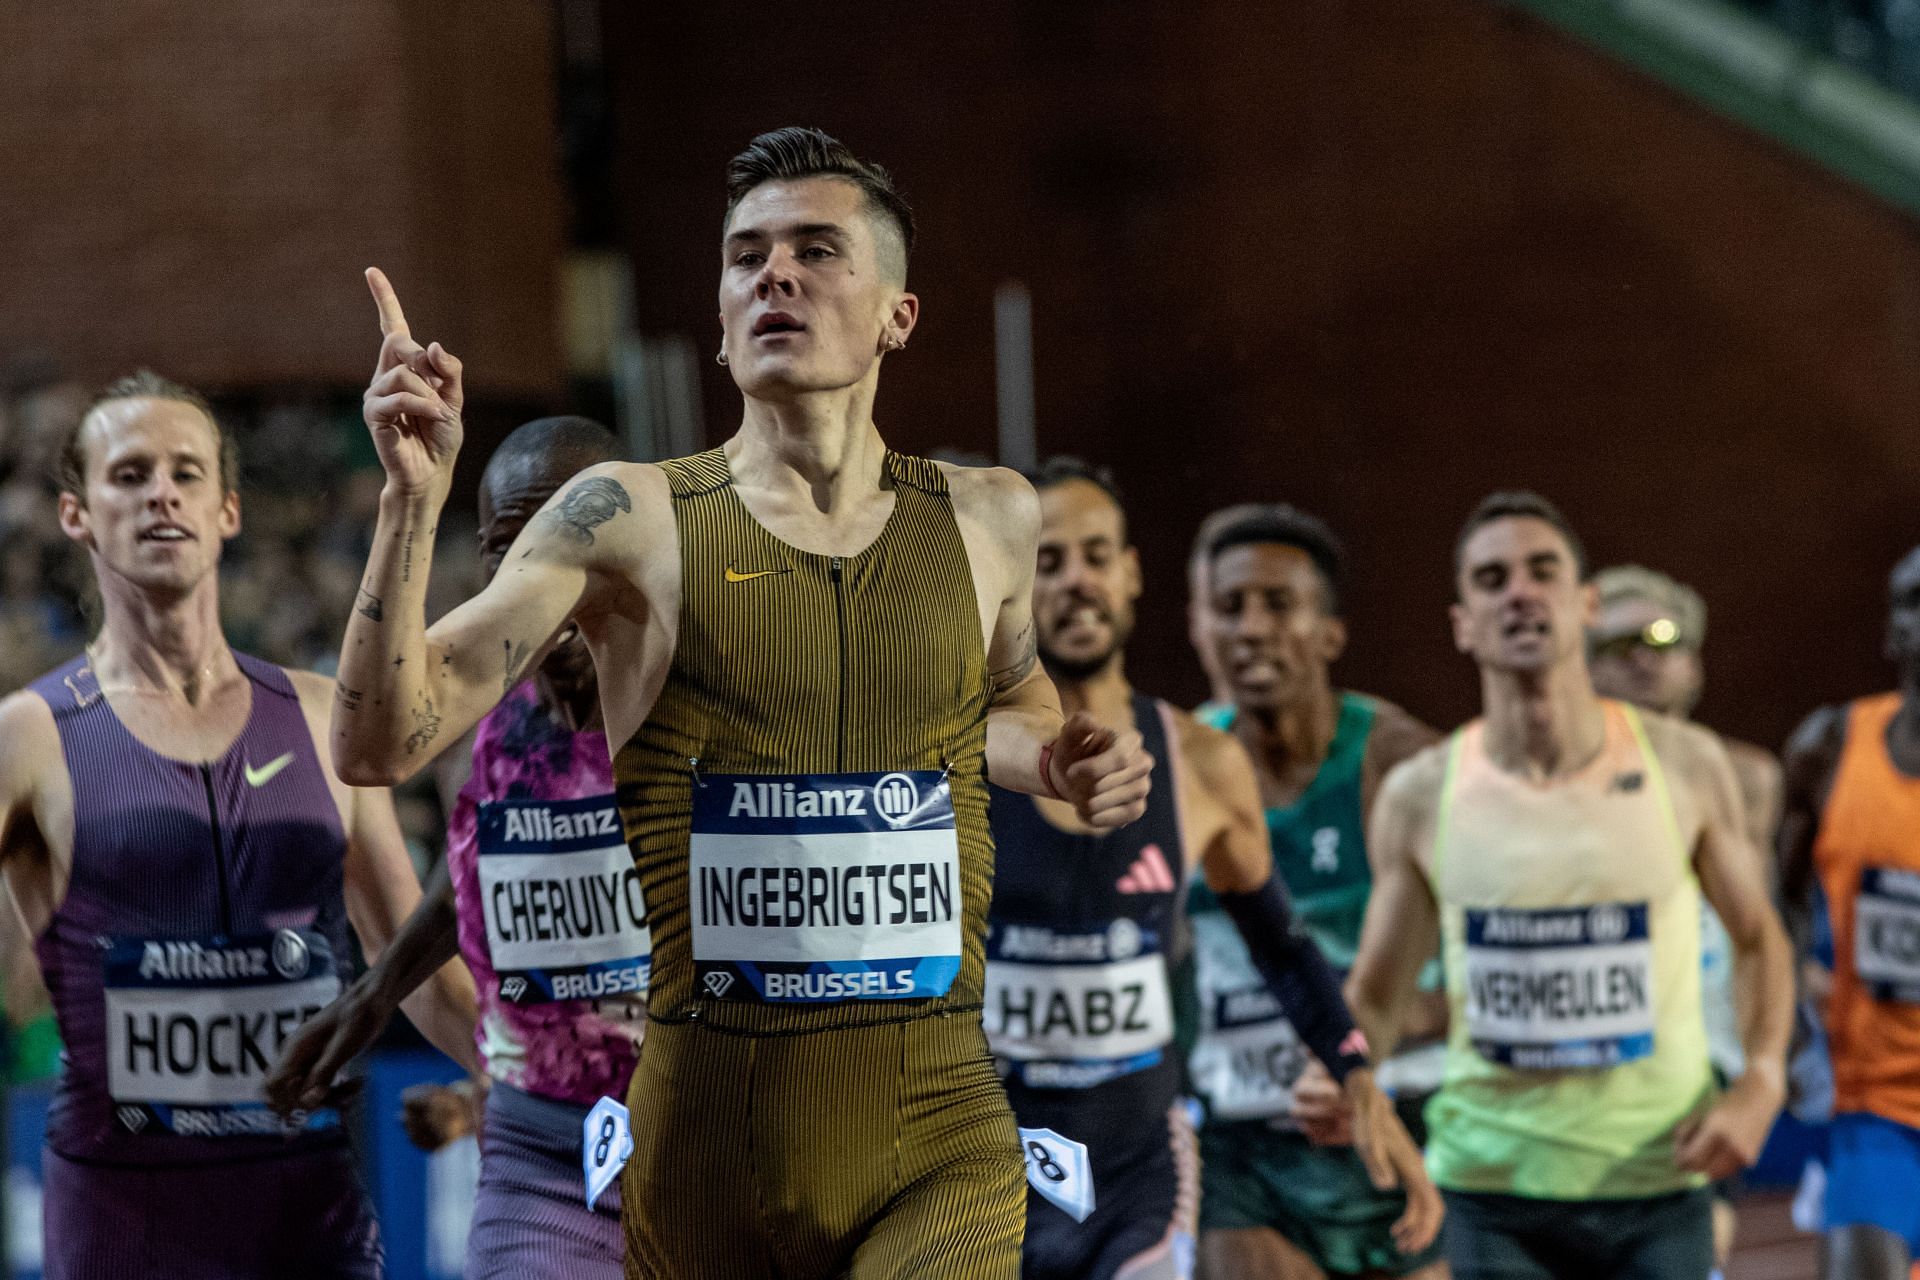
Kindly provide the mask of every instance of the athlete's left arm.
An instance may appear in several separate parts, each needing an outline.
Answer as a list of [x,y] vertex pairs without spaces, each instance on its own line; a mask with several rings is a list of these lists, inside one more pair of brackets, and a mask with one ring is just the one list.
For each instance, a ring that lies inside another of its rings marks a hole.
[[1751,837],[1733,768],[1717,737],[1693,725],[1647,719],[1647,730],[1655,750],[1679,766],[1671,771],[1677,784],[1686,787],[1701,818],[1692,863],[1706,898],[1724,924],[1732,943],[1734,990],[1746,1063],[1745,1071],[1706,1115],[1681,1129],[1678,1150],[1680,1165],[1719,1180],[1755,1162],[1786,1095],[1786,1059],[1795,1008],[1791,946],[1770,898],[1768,867]]
[[1183,813],[1217,818],[1199,851],[1203,876],[1239,932],[1257,969],[1278,998],[1302,1041],[1326,1071],[1312,1073],[1324,1086],[1324,1111],[1338,1118],[1312,1131],[1317,1142],[1332,1136],[1354,1145],[1377,1188],[1403,1187],[1409,1206],[1391,1231],[1404,1252],[1419,1252],[1433,1240],[1443,1218],[1440,1198],[1424,1169],[1421,1154],[1370,1070],[1364,1040],[1346,1003],[1338,975],[1314,941],[1297,926],[1285,887],[1274,869],[1265,818],[1252,766],[1239,742],[1180,713],[1175,717],[1187,775],[1182,781]]
[[[368,964],[373,966],[421,900],[421,888],[411,862],[389,789],[346,787],[332,771],[327,750],[334,681],[314,673],[290,671],[322,764],[336,793],[345,792],[346,846],[343,887],[347,913]],[[400,1003],[409,1018],[429,1041],[472,1073],[478,1071],[472,1032],[478,1013],[474,983],[465,965],[457,959],[448,962]]]
[[1037,496],[1026,479],[1005,468],[968,468],[943,465],[978,592],[994,612],[987,637],[987,661],[992,688],[986,749],[988,775],[997,786],[1039,796],[1053,796],[1072,803],[1082,820],[1097,829],[1115,829],[1143,815],[1153,766],[1137,731],[1118,732],[1102,727],[1083,711],[1063,720],[1057,691],[1039,664],[1032,600],[1040,515]]
[[[1401,707],[1375,697],[1375,721],[1367,738],[1362,772],[1363,814],[1371,814],[1381,784],[1394,768],[1442,741],[1440,733]],[[1447,1032],[1449,1013],[1445,989],[1429,989],[1422,983],[1408,997],[1397,1024],[1402,1046],[1441,1039]],[[1438,960],[1437,945],[1429,954],[1428,960]]]

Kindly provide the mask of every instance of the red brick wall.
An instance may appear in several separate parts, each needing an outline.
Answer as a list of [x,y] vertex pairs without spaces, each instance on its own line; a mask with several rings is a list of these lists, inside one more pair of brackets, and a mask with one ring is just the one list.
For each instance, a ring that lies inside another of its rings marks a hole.
[[322,5],[75,0],[28,6],[10,16],[0,48],[0,354],[47,353],[90,381],[141,363],[213,388],[364,383],[378,339],[361,268],[382,264],[395,279],[417,328],[463,355],[481,396],[551,396],[561,384],[555,287],[563,232],[554,138],[550,12],[539,0],[334,0]]
[[[607,6],[609,55],[616,59],[623,192],[644,322],[713,339],[722,164],[757,130],[816,122],[895,169],[921,215],[925,242],[913,273],[924,316],[911,351],[890,361],[877,413],[901,447],[993,445],[991,290],[1002,277],[1026,279],[1033,293],[1041,445],[1111,462],[1130,489],[1149,582],[1131,668],[1144,686],[1194,700],[1202,686],[1183,639],[1181,558],[1199,515],[1227,501],[1283,497],[1323,514],[1348,538],[1354,561],[1353,648],[1339,675],[1450,723],[1475,707],[1473,675],[1447,643],[1448,552],[1464,511],[1492,487],[1537,485],[1563,504],[1601,561],[1635,558],[1670,568],[1702,588],[1713,610],[1706,717],[1730,731],[1776,743],[1809,705],[1886,682],[1879,654],[1885,570],[1920,534],[1920,456],[1911,431],[1920,389],[1920,249],[1914,222],[1793,155],[1542,26],[1482,0],[1380,0],[1367,6],[997,0],[972,6],[868,6],[774,18],[758,6]],[[709,366],[706,416],[716,439],[737,421],[738,394]]]

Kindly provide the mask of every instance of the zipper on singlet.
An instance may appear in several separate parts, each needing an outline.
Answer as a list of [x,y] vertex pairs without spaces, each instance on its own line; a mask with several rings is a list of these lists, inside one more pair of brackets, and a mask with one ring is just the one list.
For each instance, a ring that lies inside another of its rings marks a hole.
[[233,926],[226,859],[212,774],[210,764],[203,763],[199,766],[207,798],[216,871],[216,878],[221,926],[223,936],[232,937]]
[[835,555],[830,561],[830,575],[834,588],[839,647],[839,666],[837,688],[836,772],[844,772],[847,723],[847,693],[848,639],[842,572],[843,558]]

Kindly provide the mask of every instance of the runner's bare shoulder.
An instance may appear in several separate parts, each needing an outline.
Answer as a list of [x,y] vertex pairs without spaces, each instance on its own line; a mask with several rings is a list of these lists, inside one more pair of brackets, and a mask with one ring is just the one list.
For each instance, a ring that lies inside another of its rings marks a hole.
[[1169,706],[1182,760],[1203,786],[1217,792],[1229,773],[1244,773],[1248,782],[1252,781],[1251,763],[1239,741],[1230,734],[1203,723],[1190,712]]
[[948,483],[956,514],[994,530],[1004,537],[1008,535],[1007,525],[1038,527],[1038,498],[1030,482],[1017,471],[1004,467],[974,467],[944,462],[935,462]]
[[1445,783],[1450,752],[1450,742],[1443,740],[1427,746],[1392,768],[1386,775],[1368,818],[1369,856],[1410,856],[1423,864],[1432,844],[1435,820]]
[[1649,744],[1664,767],[1698,785],[1716,786],[1734,777],[1732,764],[1722,740],[1713,730],[1687,720],[1644,710],[1638,713]]
[[29,690],[21,690],[0,699],[0,802],[10,810],[31,799],[41,770],[50,762],[62,761],[64,757],[51,708],[41,696]]
[[1397,704],[1374,695],[1364,694],[1374,708],[1375,720],[1368,741],[1368,756],[1384,771],[1412,757],[1440,740],[1441,735],[1433,728]]

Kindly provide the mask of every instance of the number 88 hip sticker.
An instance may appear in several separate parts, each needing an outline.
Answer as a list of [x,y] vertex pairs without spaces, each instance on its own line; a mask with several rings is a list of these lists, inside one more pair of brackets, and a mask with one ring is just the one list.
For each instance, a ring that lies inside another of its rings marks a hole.
[[586,1203],[589,1210],[619,1175],[633,1150],[628,1108],[611,1098],[603,1096],[586,1115],[582,1127],[582,1158]]
[[1084,1222],[1095,1209],[1095,1195],[1087,1146],[1045,1128],[1020,1128],[1018,1132],[1022,1143],[1028,1181],[1035,1191],[1079,1222]]

